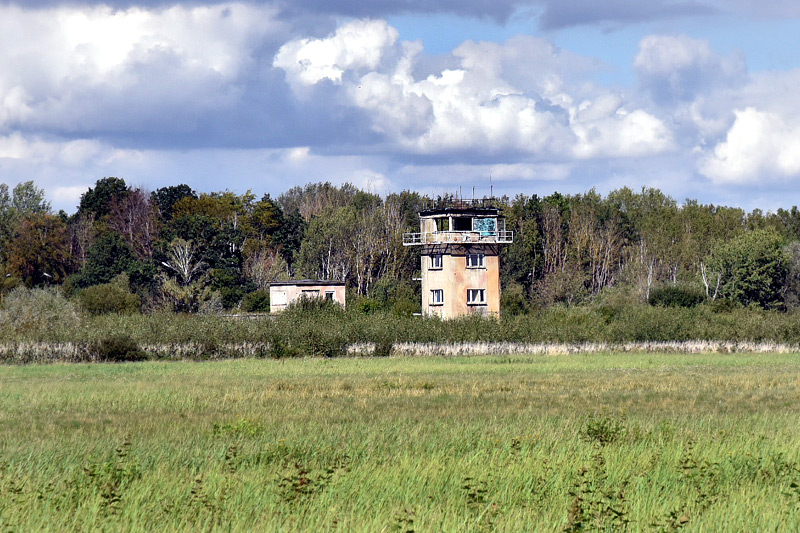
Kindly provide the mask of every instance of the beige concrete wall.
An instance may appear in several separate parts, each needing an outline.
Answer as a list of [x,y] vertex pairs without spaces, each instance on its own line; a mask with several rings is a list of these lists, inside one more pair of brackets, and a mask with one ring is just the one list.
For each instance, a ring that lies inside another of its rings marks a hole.
[[[443,246],[430,248],[422,256],[422,314],[438,316],[444,319],[453,318],[471,313],[500,315],[499,257],[490,250],[466,246]],[[467,305],[467,289],[484,289],[486,297],[485,305]],[[480,268],[466,268],[466,257],[467,253],[484,253],[484,266]],[[430,270],[430,255],[442,251],[442,270]],[[444,303],[440,305],[431,305],[431,293],[433,289],[444,289]]]
[[306,294],[312,297],[317,297],[324,298],[327,292],[332,292],[334,301],[345,307],[346,303],[346,291],[344,286],[310,285],[276,285],[270,287],[270,312],[272,313],[284,310],[287,306]]
[[426,217],[420,219],[420,229],[421,233],[431,233],[436,231],[436,223],[433,217],[428,218]]

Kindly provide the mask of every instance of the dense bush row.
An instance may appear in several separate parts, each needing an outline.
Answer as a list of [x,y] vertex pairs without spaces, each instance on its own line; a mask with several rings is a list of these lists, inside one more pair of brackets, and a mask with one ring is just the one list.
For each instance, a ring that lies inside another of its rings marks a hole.
[[139,345],[195,345],[199,352],[213,355],[233,343],[251,343],[262,347],[250,355],[277,357],[304,356],[336,356],[344,354],[348,346],[361,343],[375,344],[378,354],[388,354],[393,344],[401,342],[439,343],[502,342],[534,343],[644,342],[701,340],[800,343],[800,321],[797,314],[714,304],[703,304],[690,307],[653,306],[609,298],[589,306],[576,307],[556,306],[500,319],[470,317],[448,321],[418,317],[407,317],[385,312],[367,313],[358,308],[345,310],[331,303],[309,300],[275,316],[248,317],[163,313],[144,315],[105,314],[95,316],[77,313],[74,304],[52,291],[36,289],[15,291],[6,300],[0,315],[0,342],[86,343],[95,347],[99,359],[134,359],[139,357]]

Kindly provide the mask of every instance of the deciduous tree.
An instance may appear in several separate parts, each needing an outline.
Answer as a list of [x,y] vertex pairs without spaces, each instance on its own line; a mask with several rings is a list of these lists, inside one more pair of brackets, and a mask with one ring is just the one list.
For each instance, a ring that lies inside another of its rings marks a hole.
[[122,237],[115,232],[106,232],[98,237],[88,250],[86,262],[75,281],[77,286],[83,288],[99,284],[108,283],[121,273],[128,272],[135,262],[135,257],[130,247]]
[[152,195],[151,202],[157,210],[160,216],[164,221],[168,221],[172,219],[174,206],[178,201],[184,198],[197,198],[197,193],[184,183],[176,186],[170,186],[157,189]]
[[148,260],[152,258],[154,242],[157,237],[157,212],[151,202],[151,195],[145,190],[138,188],[133,188],[120,200],[114,200],[109,211],[109,226],[124,238],[137,257],[141,260]]
[[169,244],[168,259],[162,264],[174,274],[181,285],[186,285],[190,283],[202,274],[208,265],[197,258],[196,250],[194,243],[180,238],[176,238]]
[[61,283],[69,271],[71,260],[69,243],[66,225],[60,217],[46,214],[34,214],[22,219],[13,237],[8,244],[8,262],[10,270],[24,281],[27,286],[34,286]]
[[77,213],[92,215],[95,220],[99,220],[108,214],[114,201],[121,202],[128,193],[128,187],[123,179],[115,177],[106,177],[97,181],[94,188],[89,188],[81,197]]
[[765,308],[776,308],[782,304],[784,285],[790,260],[784,250],[784,239],[775,229],[744,232],[733,240],[721,242],[717,245],[708,261],[710,269],[720,275],[719,295],[745,305],[756,304]]

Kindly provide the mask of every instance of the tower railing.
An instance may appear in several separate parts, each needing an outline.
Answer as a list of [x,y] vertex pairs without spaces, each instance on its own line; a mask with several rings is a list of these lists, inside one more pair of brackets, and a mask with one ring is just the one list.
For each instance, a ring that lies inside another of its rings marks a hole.
[[507,244],[513,242],[513,231],[496,231],[492,232],[470,231],[438,231],[436,232],[408,233],[403,233],[403,245],[407,246],[431,244],[496,244],[494,243]]
[[457,198],[437,198],[439,199],[425,201],[422,206],[422,210],[450,209],[461,210],[479,208],[486,208],[497,209],[502,207],[502,203],[496,198],[463,199]]

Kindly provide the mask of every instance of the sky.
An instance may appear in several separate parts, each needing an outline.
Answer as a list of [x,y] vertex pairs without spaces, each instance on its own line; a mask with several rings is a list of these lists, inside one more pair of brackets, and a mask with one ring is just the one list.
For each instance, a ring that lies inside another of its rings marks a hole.
[[236,2],[141,0],[48,0],[0,1],[0,182],[10,185],[31,180],[44,189],[54,209],[74,212],[82,193],[103,177],[114,176],[149,190],[185,182],[198,192],[224,191],[279,194],[291,187],[317,181],[348,182],[379,195],[409,189],[428,194],[499,195],[601,192],[622,188],[656,187],[675,198],[768,211],[800,205],[800,4],[794,0],[469,0],[288,0]]

